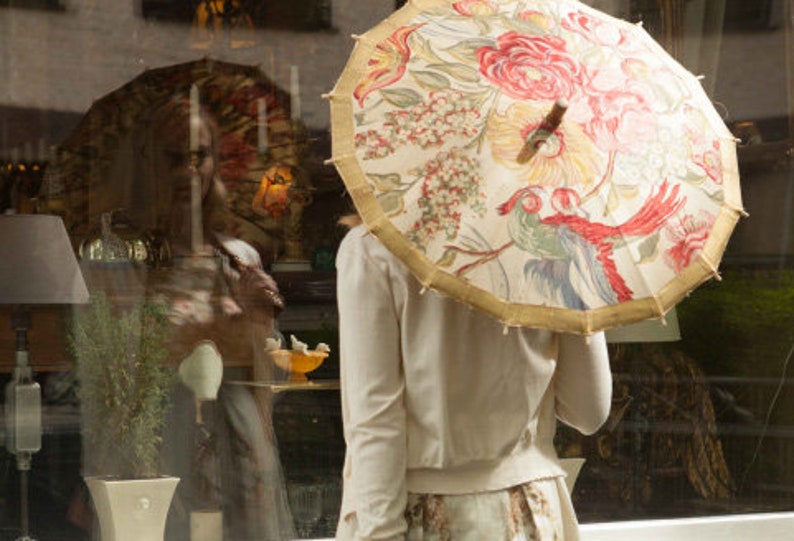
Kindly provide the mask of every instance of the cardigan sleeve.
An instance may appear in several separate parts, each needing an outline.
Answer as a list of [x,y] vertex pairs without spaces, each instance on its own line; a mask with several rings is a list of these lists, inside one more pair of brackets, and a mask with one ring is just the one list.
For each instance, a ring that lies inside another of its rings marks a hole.
[[588,337],[562,333],[559,337],[558,363],[554,382],[555,388],[557,416],[562,421],[586,435],[596,432],[606,420],[611,407],[612,380],[605,338],[603,332]]
[[353,231],[344,239],[337,256],[337,288],[340,325],[340,374],[344,428],[347,447],[345,490],[350,491],[345,497],[351,502],[357,521],[357,540],[399,540],[404,538],[407,525],[403,516],[407,500],[405,480],[406,466],[406,414],[403,400],[404,382],[401,358],[399,321],[393,298],[388,269],[383,262],[369,257],[360,245],[362,240],[360,233]]

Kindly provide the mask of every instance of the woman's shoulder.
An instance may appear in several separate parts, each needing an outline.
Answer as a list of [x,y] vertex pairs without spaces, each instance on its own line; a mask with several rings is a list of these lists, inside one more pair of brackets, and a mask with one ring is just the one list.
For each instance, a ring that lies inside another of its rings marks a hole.
[[337,257],[346,257],[350,256],[370,259],[370,260],[393,264],[398,262],[397,258],[390,252],[374,234],[370,232],[364,224],[360,224],[353,227],[347,232],[340,245]]

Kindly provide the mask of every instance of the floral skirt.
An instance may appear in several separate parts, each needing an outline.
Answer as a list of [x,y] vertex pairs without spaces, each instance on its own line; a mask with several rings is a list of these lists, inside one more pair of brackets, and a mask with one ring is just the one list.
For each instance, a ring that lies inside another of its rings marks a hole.
[[[459,495],[409,494],[406,515],[408,526],[405,541],[578,541],[578,529],[572,505],[562,477],[534,481],[499,491]],[[340,522],[340,530],[337,534],[337,539],[355,539],[355,515]]]

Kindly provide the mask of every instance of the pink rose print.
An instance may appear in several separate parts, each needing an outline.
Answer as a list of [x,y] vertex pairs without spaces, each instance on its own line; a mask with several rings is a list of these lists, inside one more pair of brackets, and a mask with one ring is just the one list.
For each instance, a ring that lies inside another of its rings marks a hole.
[[643,98],[638,94],[622,91],[614,91],[607,93],[588,97],[588,103],[594,115],[591,121],[585,125],[585,131],[600,149],[609,152],[625,151],[636,148],[650,138],[652,125],[647,124],[651,112]]
[[698,216],[686,215],[676,223],[669,223],[665,229],[665,237],[673,243],[672,247],[665,251],[664,257],[666,264],[677,272],[680,272],[687,267],[700,255],[715,221],[715,216],[703,209]]
[[583,126],[586,133],[599,148],[607,152],[615,152],[635,150],[647,141],[652,138],[656,127],[656,119],[648,95],[649,89],[641,83],[629,78],[621,68],[605,67],[590,72],[589,84],[573,99],[568,115]]
[[507,94],[516,99],[545,99],[553,101],[559,98],[570,99],[582,85],[584,71],[581,65],[572,58],[565,49],[565,40],[553,35],[531,36],[520,34],[516,32],[509,32],[499,37],[495,47],[482,47],[477,52],[481,74]]

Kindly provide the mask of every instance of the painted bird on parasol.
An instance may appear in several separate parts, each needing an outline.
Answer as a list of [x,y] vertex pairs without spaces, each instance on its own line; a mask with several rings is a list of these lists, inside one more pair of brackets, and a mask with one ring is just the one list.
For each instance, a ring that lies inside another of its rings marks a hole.
[[541,218],[546,190],[539,186],[528,186],[517,191],[504,203],[497,208],[500,215],[508,215],[508,230],[513,244],[520,249],[542,257],[526,261],[524,268],[525,277],[545,281],[548,290],[554,290],[567,307],[584,310],[596,307],[593,302],[603,305],[632,300],[633,292],[621,275],[613,256],[614,244],[653,234],[663,227],[668,220],[684,206],[686,197],[679,197],[679,186],[671,187],[665,180],[656,192],[649,196],[640,209],[623,223],[612,225],[592,221],[581,214],[579,194],[570,188],[558,188],[552,193],[550,202],[555,213]]

